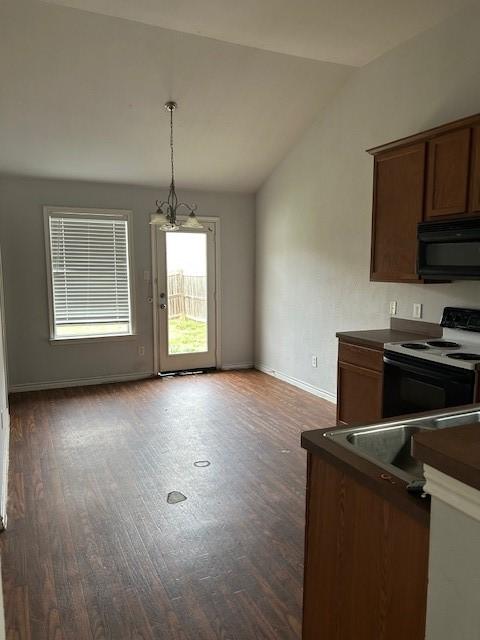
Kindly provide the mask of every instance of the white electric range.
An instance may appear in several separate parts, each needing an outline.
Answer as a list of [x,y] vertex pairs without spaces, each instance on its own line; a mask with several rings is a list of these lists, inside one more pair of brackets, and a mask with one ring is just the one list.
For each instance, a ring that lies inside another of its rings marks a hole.
[[469,331],[445,329],[442,338],[434,338],[427,340],[423,340],[399,343],[391,343],[385,344],[385,350],[451,366],[469,369],[476,369],[480,364],[480,334],[474,334]]
[[444,328],[443,337],[408,342],[384,344],[384,417],[396,416],[457,406],[475,402],[477,381],[476,370],[480,370],[480,310],[445,307],[440,325]]

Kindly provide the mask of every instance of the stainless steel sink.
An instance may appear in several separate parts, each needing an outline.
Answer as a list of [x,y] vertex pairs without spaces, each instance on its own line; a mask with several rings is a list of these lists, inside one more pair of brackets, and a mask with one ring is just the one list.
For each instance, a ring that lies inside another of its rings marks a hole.
[[338,444],[354,452],[361,457],[366,459],[392,474],[409,482],[416,480],[423,479],[423,465],[411,456],[411,440],[413,435],[422,431],[452,427],[475,423],[480,423],[480,411],[457,411],[450,414],[439,414],[424,418],[415,418],[365,426],[340,429],[325,432],[324,436],[334,441]]
[[480,412],[475,412],[463,415],[459,415],[440,417],[433,420],[434,428],[444,428],[458,426],[464,426],[469,424],[480,423]]

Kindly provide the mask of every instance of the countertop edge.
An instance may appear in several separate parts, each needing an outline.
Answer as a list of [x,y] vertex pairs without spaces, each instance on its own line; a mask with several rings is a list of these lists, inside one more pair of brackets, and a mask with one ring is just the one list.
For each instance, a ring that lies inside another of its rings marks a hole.
[[357,480],[382,496],[385,500],[393,503],[426,526],[429,526],[430,501],[409,494],[406,489],[407,482],[396,476],[390,475],[383,469],[353,453],[323,435],[333,430],[345,428],[340,426],[303,432],[301,436],[301,446],[312,455],[319,455],[327,459],[330,463],[340,467],[347,473],[354,476]]
[[365,346],[379,350],[383,350],[385,342],[377,341],[373,339],[364,338],[360,338],[349,335],[349,332],[339,332],[335,335],[340,341],[360,346]]
[[[426,432],[417,434],[413,437],[412,448],[412,455],[423,463],[460,482],[472,488],[480,491],[480,467],[468,459],[471,442],[465,439],[465,435],[472,433],[477,440],[476,445],[480,445],[480,424],[473,424],[460,427],[454,427],[443,429],[438,432]],[[462,437],[464,444],[464,454],[458,445],[453,447],[447,440],[451,434],[456,434],[458,438]]]
[[[425,340],[432,339],[432,335],[402,331],[394,329],[383,329],[375,330],[337,332],[336,336],[340,341],[361,346],[365,346],[379,350],[383,349],[385,344],[392,342],[404,342],[418,340]],[[384,338],[378,337],[384,333]]]

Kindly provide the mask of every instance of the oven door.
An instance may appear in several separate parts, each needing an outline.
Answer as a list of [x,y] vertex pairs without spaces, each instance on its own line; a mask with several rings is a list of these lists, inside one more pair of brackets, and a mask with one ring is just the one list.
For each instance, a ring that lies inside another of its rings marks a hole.
[[472,403],[474,398],[475,371],[435,363],[385,350],[384,359],[384,400],[383,409],[384,417],[390,417],[425,411],[430,411]]

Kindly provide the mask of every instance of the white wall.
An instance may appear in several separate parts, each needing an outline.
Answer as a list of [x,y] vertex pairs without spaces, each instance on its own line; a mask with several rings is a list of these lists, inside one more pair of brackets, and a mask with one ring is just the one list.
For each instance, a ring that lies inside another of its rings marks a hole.
[[[437,321],[445,304],[480,306],[480,283],[455,283],[447,285],[400,285],[369,282],[372,179],[373,160],[364,149],[480,111],[480,8],[472,7],[430,31],[405,43],[356,72],[262,187],[257,197],[256,360],[259,364],[331,393],[336,392],[336,331],[388,327],[388,300],[399,300],[399,316],[410,317],[412,302],[424,303],[424,320]],[[311,368],[311,354],[319,355],[319,369]]]
[[[10,386],[128,374],[145,374],[153,371],[152,307],[147,299],[151,294],[151,285],[143,280],[143,271],[151,269],[151,258],[149,216],[156,200],[166,190],[108,184],[4,177],[0,179],[0,229],[4,263],[9,375]],[[49,331],[43,219],[42,205],[132,209],[133,223],[137,335],[135,340],[53,345],[49,344]],[[222,289],[222,364],[252,363],[253,357],[254,220],[254,197],[246,195],[179,191],[183,200],[197,202],[199,214],[221,217]],[[145,345],[145,357],[138,356],[138,345]]]
[[[430,528],[428,598],[427,611],[426,640],[477,640],[480,636],[480,522],[439,499],[432,496]],[[475,493],[470,487],[466,487],[469,496]],[[478,495],[475,510],[478,511]]]

